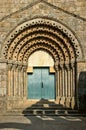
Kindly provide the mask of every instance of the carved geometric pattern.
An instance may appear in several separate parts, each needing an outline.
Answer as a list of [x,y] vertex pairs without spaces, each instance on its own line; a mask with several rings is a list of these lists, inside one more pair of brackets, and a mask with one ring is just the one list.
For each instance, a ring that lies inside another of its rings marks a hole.
[[4,46],[2,50],[2,54],[3,58],[10,60],[25,62],[27,62],[29,56],[35,51],[39,49],[42,49],[50,53],[54,59],[54,60],[58,59],[59,62],[66,63],[64,62],[69,63],[76,60],[77,59],[82,57],[82,54],[80,46],[76,38],[73,34],[68,28],[56,21],[50,20],[52,19],[39,18],[35,18],[20,25],[14,30],[6,40],[4,44]]

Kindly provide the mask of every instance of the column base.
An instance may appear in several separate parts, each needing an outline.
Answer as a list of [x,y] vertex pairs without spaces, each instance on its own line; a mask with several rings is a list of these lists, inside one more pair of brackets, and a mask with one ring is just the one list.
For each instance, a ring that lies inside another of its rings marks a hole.
[[75,101],[75,97],[56,97],[56,103],[59,104],[60,104],[69,108],[75,109],[75,104],[76,106]]
[[66,97],[65,106],[69,108],[71,107],[71,97]]
[[66,97],[64,97],[64,96],[60,98],[60,104],[65,105],[65,101]]
[[65,105],[65,101],[66,97],[62,96],[64,97],[57,97],[56,100],[57,104],[60,104]]
[[73,97],[67,97],[66,100],[65,105],[66,107],[74,109],[75,107],[75,98]]
[[72,97],[71,100],[71,108],[74,109],[75,107],[75,97]]

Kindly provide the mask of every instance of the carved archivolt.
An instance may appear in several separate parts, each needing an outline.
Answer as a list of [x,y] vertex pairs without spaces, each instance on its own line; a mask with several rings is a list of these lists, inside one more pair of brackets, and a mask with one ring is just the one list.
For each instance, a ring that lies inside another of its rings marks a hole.
[[77,59],[81,59],[82,58],[82,54],[80,46],[76,38],[71,31],[64,26],[58,22],[43,18],[37,18],[32,20],[31,20],[24,23],[18,26],[9,36],[6,40],[5,42],[1,53],[3,58],[8,64],[8,74],[7,79],[8,86],[7,91],[8,97],[21,98],[26,98],[27,96],[27,65],[29,56],[34,52],[38,50],[41,50],[46,51],[53,57],[54,61],[54,65],[56,72],[56,97],[58,101],[58,103],[69,104],[68,107],[70,107],[70,104],[74,104],[74,100],[76,96],[77,89],[76,86],[76,65]]
[[75,60],[81,58],[82,56],[81,50],[78,42],[76,38],[71,31],[66,28],[66,27],[59,23],[55,21],[53,21],[49,19],[40,18],[36,18],[36,19],[31,20],[24,23],[18,26],[11,34],[6,41],[5,40],[4,46],[2,50],[2,54],[3,58],[7,59],[8,60],[19,61],[23,63],[23,62],[27,62],[29,56],[35,51],[39,49],[42,49],[50,53],[56,62],[57,58],[59,62],[62,63],[69,63],[77,61]]

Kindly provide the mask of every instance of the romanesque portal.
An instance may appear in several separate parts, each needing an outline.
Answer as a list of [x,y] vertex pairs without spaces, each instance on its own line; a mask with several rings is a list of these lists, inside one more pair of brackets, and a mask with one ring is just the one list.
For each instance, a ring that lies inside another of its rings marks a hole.
[[[29,69],[28,62],[29,57],[34,53],[38,51],[43,51],[47,53],[52,58],[54,62],[53,66],[47,66],[45,64],[44,68],[49,67],[49,70],[51,67],[51,72],[54,73],[55,77],[54,83],[55,87],[54,92],[55,96],[54,100],[61,104],[65,105],[69,107],[74,107],[76,98],[77,98],[77,89],[76,85],[77,73],[76,75],[77,67],[77,60],[80,58],[81,54],[81,50],[78,42],[76,38],[70,30],[64,25],[63,25],[57,21],[51,19],[43,18],[36,18],[25,22],[14,29],[8,37],[5,42],[2,51],[2,55],[3,59],[5,59],[7,63],[7,94],[8,100],[24,100],[22,99],[28,100],[29,98],[28,93],[29,95],[28,84],[29,80],[28,79],[28,73],[33,70],[34,66],[31,66],[33,67]],[[53,90],[47,88],[48,93]],[[41,90],[34,89],[33,91],[39,91],[39,94]],[[43,67],[42,65],[39,66]],[[35,80],[34,78],[33,81]]]

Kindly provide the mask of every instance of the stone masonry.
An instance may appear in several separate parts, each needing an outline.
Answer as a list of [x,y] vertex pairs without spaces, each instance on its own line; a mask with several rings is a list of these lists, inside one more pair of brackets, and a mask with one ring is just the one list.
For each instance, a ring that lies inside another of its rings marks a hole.
[[56,80],[56,102],[72,108],[76,107],[80,109],[86,109],[86,0],[4,0],[0,0],[0,110],[5,111],[8,109],[11,109],[15,107],[19,107],[23,106],[29,102],[27,98],[27,79],[28,59],[32,53],[38,50],[46,51],[50,55],[51,55],[54,61],[54,65]]

